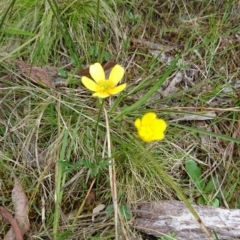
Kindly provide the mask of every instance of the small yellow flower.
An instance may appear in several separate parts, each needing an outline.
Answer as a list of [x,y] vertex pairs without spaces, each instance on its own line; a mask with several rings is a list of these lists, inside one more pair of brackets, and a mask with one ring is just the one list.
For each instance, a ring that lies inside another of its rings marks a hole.
[[167,126],[166,122],[162,119],[158,119],[155,113],[151,112],[148,112],[150,113],[146,113],[140,120],[139,118],[135,120],[135,127],[137,128],[139,137],[146,142],[149,142],[157,140],[162,140],[164,137],[164,131],[166,130]]
[[90,90],[94,92],[92,95],[94,97],[105,98],[114,95],[118,94],[126,88],[126,83],[122,84],[118,86],[117,85],[121,80],[123,78],[124,72],[124,68],[119,65],[115,65],[111,71],[108,79],[105,78],[105,73],[103,68],[100,63],[96,63],[92,65],[91,65],[89,69],[91,77],[94,79],[92,80],[87,77],[83,76],[82,78],[82,82],[85,87]]

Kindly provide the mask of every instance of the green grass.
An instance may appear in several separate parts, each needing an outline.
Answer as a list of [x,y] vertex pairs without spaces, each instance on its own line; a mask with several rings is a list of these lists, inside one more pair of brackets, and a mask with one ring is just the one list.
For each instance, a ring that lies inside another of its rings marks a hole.
[[[13,172],[19,179],[29,199],[29,216],[32,229],[27,233],[28,239],[87,239],[114,239],[115,233],[113,215],[99,214],[95,219],[95,223],[91,221],[92,209],[102,203],[111,210],[112,204],[109,171],[109,162],[106,138],[106,124],[104,114],[100,110],[101,102],[90,94],[81,84],[77,72],[95,62],[116,61],[125,68],[124,82],[128,84],[127,89],[118,96],[105,101],[104,106],[108,113],[112,156],[115,160],[118,205],[121,210],[118,228],[119,234],[140,239],[144,237],[135,231],[126,216],[131,217],[129,210],[141,201],[159,201],[163,199],[183,199],[182,194],[196,202],[204,190],[198,188],[199,182],[193,176],[193,170],[186,169],[186,161],[190,159],[197,163],[197,169],[206,185],[211,181],[218,181],[208,194],[206,204],[210,204],[210,198],[218,198],[220,207],[239,208],[240,173],[239,168],[239,121],[240,115],[239,74],[240,50],[239,31],[239,14],[240,4],[236,1],[187,1],[185,5],[182,1],[112,1],[72,1],[70,4],[64,1],[32,1],[22,0],[9,2],[0,0],[0,144],[1,148],[0,155],[0,204],[14,211],[11,199],[11,192],[13,185]],[[36,66],[54,66],[65,71],[69,75],[60,79],[74,83],[53,90],[30,81],[14,63],[17,58]],[[148,111],[154,111],[169,123],[164,141],[145,144],[138,139],[133,121]],[[164,92],[171,83],[178,72],[182,73],[182,78],[173,91],[165,96]],[[8,232],[8,226],[5,221],[0,220],[0,239]],[[214,118],[200,121],[197,116],[204,116],[209,113],[216,113]],[[170,59],[170,63],[160,58],[163,53]],[[157,49],[157,57],[150,52]],[[190,120],[186,117],[195,115],[195,119]]]

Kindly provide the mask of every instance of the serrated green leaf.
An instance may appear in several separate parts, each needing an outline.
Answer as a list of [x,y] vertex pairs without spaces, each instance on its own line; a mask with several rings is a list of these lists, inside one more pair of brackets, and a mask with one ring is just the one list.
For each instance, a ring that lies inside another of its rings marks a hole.
[[110,163],[109,160],[102,160],[99,162],[99,166],[102,168],[105,168],[111,166],[109,165],[114,165]]
[[124,205],[120,205],[120,207],[119,208],[121,213],[125,218],[126,219],[128,220],[132,218],[132,214],[131,214],[129,206]]

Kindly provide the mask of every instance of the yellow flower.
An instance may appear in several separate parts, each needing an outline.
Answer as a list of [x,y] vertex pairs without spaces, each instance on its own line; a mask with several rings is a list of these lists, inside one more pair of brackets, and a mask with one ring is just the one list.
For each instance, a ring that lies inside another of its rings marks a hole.
[[162,140],[164,137],[164,131],[166,130],[167,126],[166,122],[162,119],[158,119],[155,113],[151,112],[148,112],[150,113],[146,113],[140,120],[139,118],[135,120],[135,127],[137,128],[139,137],[146,142],[149,142],[157,140]]
[[105,78],[105,73],[103,68],[100,63],[96,63],[92,65],[91,65],[89,69],[91,77],[94,79],[92,80],[87,77],[83,76],[82,78],[82,82],[85,87],[90,90],[94,92],[92,95],[94,97],[105,98],[114,95],[118,94],[126,88],[126,83],[122,84],[118,86],[117,85],[121,80],[123,77],[124,73],[124,69],[119,64],[115,65],[111,71],[108,79]]

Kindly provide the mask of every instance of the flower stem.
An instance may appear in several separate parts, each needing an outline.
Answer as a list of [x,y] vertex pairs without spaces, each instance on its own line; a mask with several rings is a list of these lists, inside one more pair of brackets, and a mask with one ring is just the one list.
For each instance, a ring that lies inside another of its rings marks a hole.
[[100,106],[97,119],[96,124],[95,130],[94,143],[94,147],[93,145],[94,151],[94,158],[96,162],[97,159],[97,142],[98,142],[97,140],[98,130],[100,118],[104,104],[104,99],[103,99]]
[[103,108],[105,114],[106,128],[106,133],[108,148],[109,167],[109,173],[111,190],[112,198],[114,209],[114,215],[115,233],[115,239],[118,240],[118,212],[117,193],[116,176],[115,161],[113,157],[112,159],[111,150],[111,146],[110,131],[108,117],[107,112],[105,108]]

